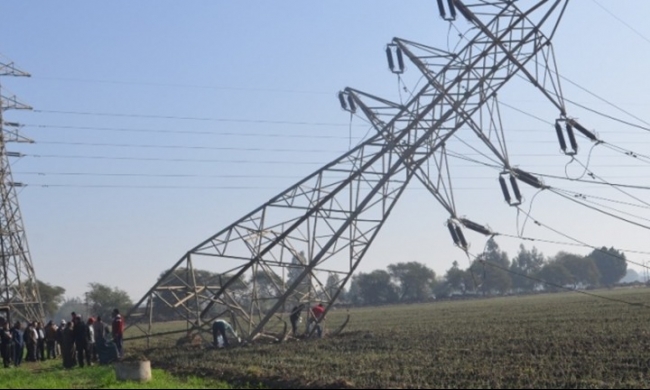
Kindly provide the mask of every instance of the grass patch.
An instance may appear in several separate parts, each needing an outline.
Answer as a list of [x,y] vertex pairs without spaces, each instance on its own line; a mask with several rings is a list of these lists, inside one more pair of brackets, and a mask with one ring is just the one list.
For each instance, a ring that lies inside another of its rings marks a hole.
[[117,381],[114,370],[112,366],[96,366],[64,370],[60,360],[54,360],[45,362],[31,363],[25,363],[19,368],[0,369],[0,383],[2,388],[15,389],[52,389],[56,388],[75,389],[79,388],[98,389],[223,389],[230,388],[226,383],[214,380],[195,377],[178,378],[160,369],[152,368],[152,380],[146,383],[128,382]]

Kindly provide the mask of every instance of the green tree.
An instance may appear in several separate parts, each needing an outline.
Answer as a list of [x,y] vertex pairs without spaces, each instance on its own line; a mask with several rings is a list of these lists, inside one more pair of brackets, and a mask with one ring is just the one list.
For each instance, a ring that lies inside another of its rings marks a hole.
[[544,256],[533,247],[529,252],[523,245],[520,245],[519,252],[512,262],[511,267],[511,271],[516,274],[512,275],[513,288],[519,291],[532,291],[535,289],[537,282],[525,276],[533,276],[541,270],[544,264]]
[[546,282],[554,284],[555,286],[547,284],[543,284],[546,291],[559,291],[562,289],[557,286],[565,286],[569,284],[574,280],[570,272],[561,264],[557,262],[551,262],[544,265],[541,270],[537,273],[536,277]]
[[431,296],[431,287],[435,280],[435,272],[423,264],[415,262],[389,264],[388,269],[391,276],[398,284],[400,296],[400,301],[407,302],[420,302],[428,300]]
[[132,308],[133,303],[126,292],[115,287],[114,288],[98,283],[89,283],[90,290],[86,294],[86,301],[90,308],[90,314],[96,316],[101,316],[104,318],[111,318],[112,311],[116,308],[121,311],[125,311]]
[[510,262],[506,253],[501,251],[497,243],[492,238],[487,242],[486,249],[473,263],[470,268],[470,272],[473,272],[475,278],[480,280],[480,290],[485,294],[495,294],[493,293],[503,294],[509,291],[512,287],[512,280],[509,272]]
[[579,256],[572,254],[561,252],[555,258],[554,262],[560,264],[566,268],[572,276],[574,288],[578,288],[578,285],[593,286],[598,285],[601,276],[592,258]]
[[53,319],[59,322],[62,318],[69,322],[71,319],[71,313],[74,312],[80,314],[88,315],[88,307],[81,299],[74,297],[76,298],[65,299],[62,303],[58,310]]
[[282,278],[270,269],[265,269],[259,268],[251,277],[249,283],[250,287],[256,286],[258,295],[258,298],[270,298],[279,296],[283,290],[283,283]]
[[469,287],[471,290],[471,286],[465,286],[466,278],[466,271],[460,270],[458,261],[454,261],[451,268],[446,272],[445,279],[446,283],[452,291],[459,291],[465,294]]
[[[62,287],[58,286],[54,286],[44,282],[37,280],[38,288],[40,296],[46,316],[50,317],[56,314],[64,300],[64,295],[66,290]],[[28,290],[31,289],[31,285],[28,285]]]
[[627,269],[627,264],[625,254],[621,251],[611,248],[602,247],[601,249],[593,251],[587,256],[593,260],[600,273],[600,281],[603,286],[611,286],[617,283],[626,275]]
[[[339,274],[334,272],[330,272],[328,277],[325,288],[330,298],[333,298],[340,286],[341,282]],[[345,291],[343,288],[337,299],[341,301],[345,295]]]
[[381,270],[377,270],[370,273],[362,273],[354,276],[352,282],[350,292],[353,303],[360,305],[372,305],[392,303],[396,303],[399,298],[398,290],[391,280],[391,276],[387,271]]

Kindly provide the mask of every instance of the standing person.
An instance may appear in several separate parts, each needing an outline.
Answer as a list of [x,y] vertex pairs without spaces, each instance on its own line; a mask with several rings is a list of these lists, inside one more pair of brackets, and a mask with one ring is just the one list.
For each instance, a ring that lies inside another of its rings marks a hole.
[[37,344],[36,349],[37,347],[36,359],[38,360],[45,361],[45,333],[41,322],[35,322],[35,327],[37,335]]
[[59,326],[56,331],[56,342],[59,349],[59,354],[62,355],[63,353],[63,341],[64,333],[66,326],[66,322],[65,320],[61,320],[61,322]]
[[33,323],[26,322],[26,328],[24,332],[23,337],[26,347],[27,351],[27,355],[25,360],[28,362],[36,362],[36,350],[38,337]]
[[322,338],[322,327],[321,322],[325,319],[323,318],[322,318],[325,311],[325,309],[322,304],[323,303],[320,303],[312,308],[311,309],[311,315],[310,322],[315,325],[317,334],[319,338]]
[[61,348],[62,346],[61,352],[63,360],[63,364],[64,368],[69,369],[75,366],[75,349],[74,342],[73,323],[69,321],[65,326],[63,333],[62,341]]
[[218,336],[221,336],[223,338],[224,346],[227,347],[229,346],[229,342],[226,333],[228,331],[233,334],[235,338],[236,338],[240,341],[239,337],[230,324],[224,320],[219,319],[214,322],[212,327],[213,337],[213,342],[215,347],[218,347]]
[[301,313],[304,308],[305,304],[301,304],[299,305],[294,307],[291,312],[290,316],[290,320],[292,328],[292,333],[294,337],[297,337],[297,328],[301,317]]
[[11,332],[8,321],[3,321],[2,328],[0,332],[0,350],[3,362],[4,368],[9,368],[11,360],[11,347],[12,337]]
[[98,316],[96,321],[94,322],[93,326],[96,346],[99,345],[103,345],[105,342],[105,332],[106,324],[102,322],[101,316]]
[[96,341],[94,329],[94,320],[91,316],[87,321],[88,335],[88,341],[87,360],[89,365],[91,365],[91,362],[96,361],[97,355],[96,345],[95,343]]
[[119,358],[123,358],[123,342],[124,322],[117,308],[113,310],[113,315],[112,332],[113,340],[118,350]]
[[23,336],[22,325],[18,320],[14,326],[12,330],[13,348],[13,362],[15,367],[19,367],[22,363],[24,352],[24,341]]
[[56,342],[57,328],[53,321],[50,320],[45,328],[45,339],[46,343],[47,359],[56,359]]
[[88,329],[87,325],[83,322],[80,316],[76,316],[73,329],[74,342],[77,353],[77,362],[80,368],[84,368],[84,357],[90,366],[90,360],[88,356]]

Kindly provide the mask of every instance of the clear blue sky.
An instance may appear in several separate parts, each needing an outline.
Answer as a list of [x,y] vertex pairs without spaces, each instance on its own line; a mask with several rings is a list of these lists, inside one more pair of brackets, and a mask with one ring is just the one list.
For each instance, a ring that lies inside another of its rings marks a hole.
[[[192,247],[349,148],[349,116],[339,108],[335,93],[347,85],[398,101],[397,79],[387,69],[383,48],[395,36],[447,49],[457,44],[457,34],[439,18],[434,0],[404,2],[371,0],[313,2],[297,1],[167,1],[117,2],[53,1],[28,2],[9,0],[2,3],[0,52],[34,76],[29,79],[2,79],[3,86],[37,110],[33,112],[7,112],[6,120],[25,122],[24,134],[36,140],[34,145],[11,145],[9,149],[29,155],[14,163],[15,180],[30,185],[20,193],[20,201],[38,279],[67,288],[67,296],[81,296],[91,281],[121,287],[136,300],[154,283],[158,275]],[[650,122],[647,65],[650,61],[650,42],[623,25],[591,0],[572,1],[555,41],[560,74]],[[414,183],[396,208],[359,270],[367,271],[400,261],[421,261],[442,274],[456,260],[466,267],[468,259],[453,245],[444,225],[448,216],[432,197]],[[537,219],[589,243],[649,252],[647,230],[621,223],[547,193],[541,193],[530,210]],[[516,234],[517,211],[504,205],[494,171],[457,161],[454,172],[459,213],[504,233]],[[502,111],[513,162],[531,170],[564,176],[568,158],[559,153],[555,133],[548,125],[504,107]],[[593,152],[590,168],[610,181],[649,186],[648,165],[598,147]],[[609,142],[643,153],[649,149],[650,135],[569,105],[569,113]],[[515,81],[500,95],[503,101],[552,122],[558,115],[533,87]],[[597,0],[644,36],[649,37],[650,2],[644,0]],[[639,123],[565,81],[565,96],[595,109]],[[648,206],[612,189],[558,181],[550,184],[584,193]],[[563,241],[567,239],[529,223],[525,235]],[[536,244],[547,256],[564,249],[586,254],[588,249]],[[648,209],[601,202],[647,219]],[[496,241],[514,257],[520,241],[502,238]],[[369,130],[357,119],[351,128],[355,143]],[[485,239],[471,233],[472,252],[481,252]],[[580,138],[582,162],[587,160],[588,142]],[[567,168],[569,176],[581,175],[575,163]],[[304,124],[246,122],[241,120],[300,122]],[[630,193],[644,201],[649,199],[645,190]],[[645,254],[627,254],[634,261],[645,261]],[[410,67],[406,77],[417,77],[416,68]],[[464,31],[469,25],[459,20],[457,27]],[[527,208],[534,192],[526,190]],[[97,115],[114,112],[125,116]],[[473,145],[478,142],[464,133]]]

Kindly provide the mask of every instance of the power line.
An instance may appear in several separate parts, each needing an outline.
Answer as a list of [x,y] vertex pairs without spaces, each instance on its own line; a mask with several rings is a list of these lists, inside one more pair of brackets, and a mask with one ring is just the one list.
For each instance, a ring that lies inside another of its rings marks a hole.
[[628,28],[637,35],[647,42],[650,43],[650,39],[641,33],[629,24],[613,13],[613,12],[606,8],[596,0],[592,0],[596,5],[602,9],[611,16],[617,20]]
[[[275,133],[225,132],[213,131],[183,130],[172,130],[162,129],[140,128],[110,127],[84,126],[68,125],[46,124],[22,123],[23,126],[34,129],[68,129],[119,132],[132,132],[155,133],[190,134],[236,136],[267,137],[307,138],[321,138],[344,139],[348,140],[349,136],[291,134]],[[544,133],[551,134],[552,129],[536,129],[508,128],[506,132],[539,133]],[[632,131],[600,131],[599,134],[615,133],[618,134],[638,134],[638,132]],[[554,143],[557,141],[537,140],[539,141],[526,140],[526,142],[537,143]],[[524,142],[523,140],[511,141],[512,142]],[[353,137],[353,139],[360,139],[363,137]],[[362,124],[357,126],[364,127]],[[464,130],[470,131],[468,128]],[[650,142],[641,142],[643,143],[650,143]],[[637,144],[640,142],[633,142]]]
[[572,292],[581,294],[592,297],[632,306],[650,308],[650,306],[643,303],[630,302],[625,300],[605,296],[574,288],[568,287],[526,274],[520,273],[486,260],[480,260],[476,255],[472,255],[478,262],[514,275],[518,276],[550,286]]
[[[541,222],[534,217],[529,213],[518,207],[519,210],[526,215],[537,225],[553,232],[565,238],[580,244],[583,246],[591,248],[602,252],[603,250],[593,245],[588,244],[578,239],[560,231],[548,225]],[[628,261],[632,264],[646,267],[642,265],[640,263],[636,263],[619,256],[614,255],[607,252],[609,256],[621,259],[622,260]],[[646,252],[634,250],[627,250],[626,248],[625,252],[639,254],[650,255],[650,252]]]
[[[523,241],[538,242],[566,246],[583,247],[592,249],[606,254],[609,256],[623,260],[630,263],[641,267],[650,269],[650,266],[630,260],[624,258],[610,253],[599,248],[585,243],[580,243],[580,241],[576,239],[576,243],[564,242],[531,237],[519,236],[501,233],[495,233],[495,236],[515,239]],[[650,252],[638,251],[634,250],[622,249],[617,249],[622,252],[627,253],[641,254],[646,255],[650,255]],[[541,226],[546,227],[542,223]]]
[[242,164],[276,164],[299,165],[324,165],[324,162],[315,162],[288,160],[251,160],[217,159],[200,159],[178,158],[159,158],[137,157],[124,157],[110,156],[88,155],[56,155],[34,154],[25,154],[26,157],[46,158],[65,159],[85,159],[108,160],[141,161],[179,162],[213,163]]
[[52,81],[60,81],[86,83],[117,84],[115,85],[133,85],[155,87],[164,87],[187,88],[206,89],[232,91],[255,92],[283,93],[296,94],[334,95],[336,92],[313,91],[270,88],[234,87],[198,84],[165,83],[159,82],[128,81],[120,80],[96,79],[90,79],[63,77],[32,76],[33,79]]
[[[155,129],[133,128],[107,127],[79,126],[53,125],[33,124],[23,124],[27,128],[63,129],[86,130],[114,132],[129,132],[182,134],[193,134],[223,136],[258,137],[281,138],[295,138],[318,139],[342,139],[349,140],[348,136],[321,135],[313,134],[294,134],[247,132],[226,132],[208,131],[186,130],[173,130]],[[353,138],[358,140],[358,137]]]
[[104,143],[69,142],[49,141],[40,141],[39,144],[78,146],[94,146],[107,147],[130,148],[141,148],[164,149],[209,150],[234,151],[259,152],[301,153],[337,153],[341,154],[345,151],[340,151],[321,149],[291,149],[279,148],[227,147],[220,147],[193,145],[164,145],[142,144],[126,144]]
[[[270,190],[277,190],[277,187],[247,186],[197,186],[175,185],[145,185],[101,184],[97,184],[47,183],[21,183],[23,187],[48,188],[87,188],[136,189],[190,189],[223,190],[257,190],[261,189]],[[461,187],[454,190],[463,191],[482,191],[488,188],[474,187]],[[429,191],[425,188],[407,188],[408,191]]]
[[[334,127],[349,127],[349,124],[320,122],[294,121],[255,119],[243,119],[225,118],[203,117],[179,116],[144,114],[111,113],[103,112],[68,111],[58,110],[36,110],[31,111],[35,113],[75,115],[90,116],[100,116],[119,117],[136,118],[159,119],[189,120],[196,121],[208,121],[228,123],[243,123],[270,124],[293,125],[325,126]],[[358,125],[357,126],[365,127],[366,126]]]
[[23,185],[29,187],[54,188],[112,188],[135,189],[199,189],[222,190],[249,190],[272,189],[276,189],[273,187],[249,186],[185,186],[163,185],[135,185],[95,184],[26,184]]
[[[529,172],[536,176],[555,179],[575,182],[588,183],[596,185],[609,186],[614,186],[623,188],[627,188],[645,190],[650,190],[650,186],[631,185],[619,183],[607,183],[592,181],[584,179],[573,179],[562,176],[538,173],[534,172]],[[643,178],[647,178],[647,176],[638,176]],[[629,176],[632,178],[635,176]]]
[[169,178],[213,178],[236,179],[242,178],[251,179],[299,179],[303,177],[287,175],[273,175],[245,174],[162,174],[140,173],[113,173],[91,172],[49,172],[19,171],[14,174],[24,175],[47,176],[80,176],[103,177],[146,177]]
[[[237,164],[276,164],[299,165],[325,165],[327,161],[316,162],[312,161],[282,160],[259,160],[237,159],[198,159],[178,158],[136,157],[107,156],[103,155],[72,155],[50,154],[23,154],[24,157],[64,159],[85,159],[108,160],[141,161],[178,162],[216,163]],[[606,164],[608,165],[592,165],[595,167],[606,167],[608,168],[617,167],[640,168],[636,165]],[[529,167],[558,167],[557,165],[541,164],[534,164]],[[458,168],[476,168],[476,165],[459,165]],[[476,160],[466,159],[464,160],[486,165]],[[496,166],[485,165],[493,168]],[[595,182],[591,184],[603,184]]]
[[[342,150],[316,149],[299,149],[277,148],[232,147],[220,147],[197,145],[166,145],[144,144],[128,144],[106,143],[84,142],[45,141],[44,141],[40,141],[36,144],[75,146],[111,147],[124,148],[166,149],[205,150],[237,151],[252,152],[268,152],[291,153],[336,153],[341,154],[346,152]],[[477,153],[464,153],[465,156],[481,156],[486,158],[495,163],[499,162],[461,139],[457,139],[471,149]],[[555,158],[559,155],[542,153],[542,154],[527,153],[523,154],[511,154],[510,157],[551,157]],[[613,158],[619,156],[601,156],[604,157]]]

